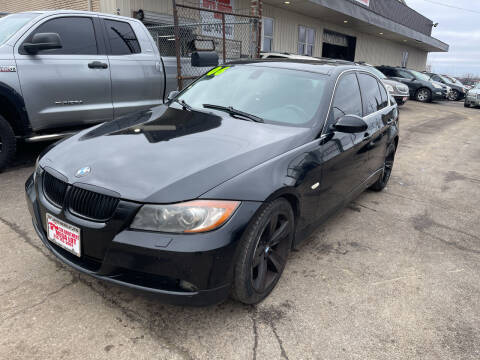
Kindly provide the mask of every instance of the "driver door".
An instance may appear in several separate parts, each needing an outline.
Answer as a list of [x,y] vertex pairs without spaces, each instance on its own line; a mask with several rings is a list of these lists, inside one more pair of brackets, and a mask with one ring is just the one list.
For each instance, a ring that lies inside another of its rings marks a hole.
[[[111,93],[110,70],[99,25],[97,17],[77,15],[73,16],[62,15],[48,18],[35,26],[17,42],[14,52],[23,95],[32,126],[34,131],[49,128],[59,128],[74,127],[111,120],[113,116],[113,110]],[[39,51],[36,55],[27,53],[23,47],[24,42],[30,42],[35,33],[58,33],[63,48]]]
[[355,71],[351,71],[342,75],[338,81],[328,119],[323,131],[320,148],[322,167],[322,180],[317,192],[318,210],[318,217],[322,219],[329,216],[332,212],[341,207],[348,201],[352,192],[361,185],[368,176],[368,141],[364,133],[343,133],[332,129],[331,125],[336,123],[339,118],[345,115],[356,115],[362,117],[363,113],[360,89]]

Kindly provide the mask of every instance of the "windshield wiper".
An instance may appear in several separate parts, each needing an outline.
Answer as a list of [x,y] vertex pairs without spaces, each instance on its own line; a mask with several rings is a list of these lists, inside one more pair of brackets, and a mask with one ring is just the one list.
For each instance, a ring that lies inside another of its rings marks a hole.
[[203,107],[206,108],[214,109],[227,112],[228,113],[232,116],[241,116],[255,122],[263,123],[264,121],[262,118],[255,115],[244,112],[240,110],[236,109],[231,106],[223,106],[211,104],[203,104]]
[[181,105],[184,110],[193,111],[193,108],[183,100],[175,99],[172,101],[175,102]]

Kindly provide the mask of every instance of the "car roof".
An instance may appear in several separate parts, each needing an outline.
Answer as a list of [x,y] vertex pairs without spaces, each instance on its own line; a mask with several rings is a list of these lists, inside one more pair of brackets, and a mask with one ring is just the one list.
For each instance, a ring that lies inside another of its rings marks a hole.
[[362,68],[353,62],[343,60],[327,59],[316,58],[308,59],[275,58],[275,59],[238,60],[229,62],[228,64],[237,65],[252,65],[269,67],[274,68],[281,68],[312,72],[330,75],[335,72],[351,69],[360,69]]

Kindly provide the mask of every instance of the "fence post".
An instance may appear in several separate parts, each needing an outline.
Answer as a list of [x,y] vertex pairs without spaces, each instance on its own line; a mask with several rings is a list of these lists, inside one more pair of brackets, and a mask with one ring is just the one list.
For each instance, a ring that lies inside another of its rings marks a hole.
[[175,47],[177,67],[177,77],[178,91],[182,90],[183,86],[183,82],[181,68],[181,57],[180,46],[179,25],[178,16],[176,4],[176,0],[172,0],[173,12],[174,27],[175,43]]
[[226,30],[225,19],[225,15],[226,14],[222,13],[222,30],[223,48],[223,64],[227,63],[226,62]]

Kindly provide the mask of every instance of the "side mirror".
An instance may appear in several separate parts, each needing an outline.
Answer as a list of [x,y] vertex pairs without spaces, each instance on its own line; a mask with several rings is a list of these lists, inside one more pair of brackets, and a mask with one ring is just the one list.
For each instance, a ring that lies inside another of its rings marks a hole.
[[354,115],[345,115],[340,117],[337,121],[332,127],[335,131],[346,133],[357,133],[366,131],[368,129],[368,125],[366,123],[361,117]]
[[56,33],[36,33],[32,38],[31,43],[23,43],[23,47],[28,54],[37,54],[39,51],[53,49],[58,49],[62,48],[60,36]]
[[219,58],[217,53],[214,51],[196,51],[191,54],[191,65],[194,67],[211,67],[218,66],[219,62]]
[[175,98],[179,93],[179,91],[175,90],[176,91],[171,91],[168,96],[167,99],[168,100],[170,101],[171,100]]

